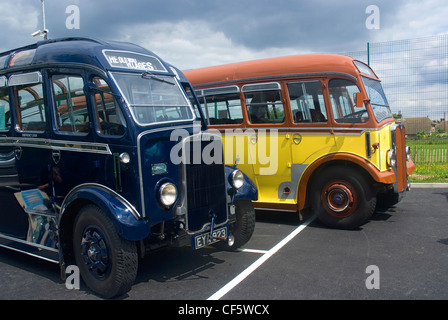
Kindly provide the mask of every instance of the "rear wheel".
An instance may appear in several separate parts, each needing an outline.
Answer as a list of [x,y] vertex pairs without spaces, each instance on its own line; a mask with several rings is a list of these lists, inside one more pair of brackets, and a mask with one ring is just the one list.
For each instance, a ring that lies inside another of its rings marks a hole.
[[110,220],[102,210],[96,206],[91,205],[82,208],[76,219],[74,229],[74,251],[76,263],[80,270],[81,276],[88,287],[96,293],[106,298],[110,298],[122,295],[130,290],[135,280],[137,274],[138,260],[136,245],[135,243],[124,239],[119,236]]
[[318,176],[312,187],[312,206],[318,217],[325,225],[335,228],[346,229],[353,229],[357,228],[366,222],[374,212],[376,203],[376,196],[370,183],[362,174],[355,170],[348,167],[340,166],[336,166],[327,169]]

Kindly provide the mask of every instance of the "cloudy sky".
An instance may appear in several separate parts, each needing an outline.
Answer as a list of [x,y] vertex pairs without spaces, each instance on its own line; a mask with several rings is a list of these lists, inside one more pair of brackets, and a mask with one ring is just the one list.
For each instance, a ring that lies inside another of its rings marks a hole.
[[[366,42],[378,42],[429,36],[448,33],[448,4],[445,0],[276,0],[95,0],[45,0],[46,22],[50,38],[69,36],[85,36],[105,39],[130,41],[141,45],[159,54],[162,58],[183,69],[275,56],[313,52],[346,52],[366,49]],[[42,28],[41,0],[0,0],[0,27],[2,31],[0,52],[37,41],[30,34]],[[79,19],[73,15],[70,5],[75,5],[79,10]],[[377,12],[367,10],[370,5],[376,5]],[[379,28],[374,29],[366,27],[366,21]]]

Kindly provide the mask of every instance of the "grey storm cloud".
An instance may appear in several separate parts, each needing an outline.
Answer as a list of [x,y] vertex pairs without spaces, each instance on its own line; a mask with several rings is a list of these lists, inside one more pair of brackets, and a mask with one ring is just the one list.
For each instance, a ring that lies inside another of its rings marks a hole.
[[[446,0],[338,0],[275,0],[125,0],[45,0],[46,20],[50,38],[82,36],[111,40],[131,41],[154,51],[172,63],[182,68],[188,68],[281,55],[315,52],[345,53],[366,49],[366,43],[425,36],[448,32]],[[38,40],[30,35],[42,27],[41,0],[0,0],[2,39],[0,43],[0,51],[7,50],[32,43]],[[369,15],[366,10],[371,4],[380,9],[380,30],[370,30],[365,26]],[[79,29],[66,28],[71,15],[66,9],[73,4],[79,9]]]
[[[46,0],[47,26],[52,37],[83,35],[112,39],[121,33],[123,29],[134,24],[187,21],[204,21],[215,31],[223,32],[233,43],[255,49],[262,49],[268,47],[301,47],[310,48],[315,51],[340,51],[352,49],[354,45],[365,43],[369,30],[365,27],[366,15],[365,9],[372,1],[362,0],[349,0],[343,1],[321,0],[308,1],[300,0],[228,0],[224,1],[202,0],[155,0],[151,1],[135,0],[100,0],[96,1]],[[405,1],[385,1],[381,0],[374,3],[381,9],[382,24],[386,24],[393,19],[395,13]],[[76,4],[80,10],[80,30],[67,30],[65,23],[69,15],[66,11],[67,5]],[[34,0],[33,5],[40,16],[40,0]],[[141,33],[151,33],[151,29],[144,29]]]

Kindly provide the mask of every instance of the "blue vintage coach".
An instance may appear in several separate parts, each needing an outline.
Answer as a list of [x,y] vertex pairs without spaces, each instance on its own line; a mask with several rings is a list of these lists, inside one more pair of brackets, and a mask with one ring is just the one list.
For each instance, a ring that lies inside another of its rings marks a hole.
[[132,44],[81,38],[65,38],[44,41],[0,54],[0,246],[59,263],[63,275],[67,265],[76,264],[84,281],[94,292],[105,297],[113,297],[129,291],[137,274],[138,260],[150,251],[161,247],[189,245],[196,249],[212,244],[225,249],[238,248],[249,240],[254,229],[255,215],[251,200],[257,200],[257,189],[241,171],[223,164],[222,142],[219,136],[208,132],[201,109],[190,85],[181,72],[151,52]]

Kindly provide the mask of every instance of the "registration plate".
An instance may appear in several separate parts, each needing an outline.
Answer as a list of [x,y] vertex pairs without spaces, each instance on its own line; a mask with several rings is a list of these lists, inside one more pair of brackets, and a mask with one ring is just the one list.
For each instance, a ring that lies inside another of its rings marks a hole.
[[210,232],[198,235],[192,237],[192,245],[195,250],[217,242],[221,240],[220,239],[216,239],[215,237],[227,239],[227,227],[223,227],[217,229],[213,231],[213,237],[210,236]]

